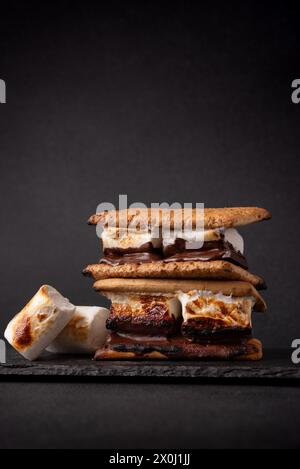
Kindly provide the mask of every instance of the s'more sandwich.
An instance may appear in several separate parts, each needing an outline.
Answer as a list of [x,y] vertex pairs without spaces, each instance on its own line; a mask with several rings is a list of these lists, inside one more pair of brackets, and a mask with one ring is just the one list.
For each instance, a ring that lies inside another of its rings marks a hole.
[[266,287],[263,278],[249,271],[244,251],[244,240],[236,228],[271,218],[271,214],[265,209],[255,207],[236,208],[204,209],[200,211],[201,223],[197,209],[185,211],[174,209],[131,209],[124,211],[110,211],[93,215],[89,220],[89,224],[102,226],[101,240],[103,247],[103,256],[97,264],[90,265],[84,270],[84,274],[94,277],[94,289],[112,302],[106,325],[109,332],[105,345],[96,352],[95,359],[152,359],[195,360],[200,359],[231,360],[259,360],[262,356],[262,344],[252,336],[252,311],[266,312],[266,304],[257,290]]
[[98,263],[87,266],[83,273],[93,277],[95,281],[107,278],[166,278],[226,280],[245,281],[260,289],[265,288],[265,282],[261,277],[250,272],[244,252],[244,241],[237,229],[238,227],[269,219],[272,215],[266,209],[254,207],[240,207],[238,208],[205,208],[200,212],[196,209],[133,209],[103,212],[92,216],[89,220],[89,224],[102,226],[101,238],[103,247],[103,256]]

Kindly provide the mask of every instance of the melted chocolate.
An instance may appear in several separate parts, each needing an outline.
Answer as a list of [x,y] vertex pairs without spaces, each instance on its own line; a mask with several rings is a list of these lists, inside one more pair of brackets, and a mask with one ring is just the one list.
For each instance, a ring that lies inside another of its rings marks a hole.
[[126,253],[122,255],[105,255],[105,257],[100,260],[100,264],[101,263],[107,264],[112,266],[117,265],[122,265],[130,263],[138,264],[143,263],[149,263],[162,260],[162,256],[154,252],[135,252],[133,253]]
[[147,242],[137,248],[129,248],[125,249],[119,248],[110,248],[104,250],[104,256],[99,263],[104,263],[112,266],[119,265],[123,265],[129,263],[139,264],[144,263],[149,263],[157,261],[162,260],[162,253],[158,250],[153,248],[152,242]]
[[182,239],[176,239],[174,243],[164,247],[162,251],[158,249],[154,249],[151,242],[144,244],[137,248],[130,248],[126,249],[116,248],[104,249],[104,256],[99,262],[113,266],[122,265],[129,263],[139,264],[144,263],[149,263],[162,260],[167,263],[171,262],[200,261],[204,262],[218,260],[226,260],[247,269],[248,268],[246,259],[241,253],[236,251],[230,243],[223,240],[204,242],[202,248],[198,249],[186,249],[186,241]]
[[203,261],[202,262],[218,260],[226,260],[238,265],[246,269],[248,268],[246,258],[240,253],[235,250],[231,243],[223,241],[224,240],[205,242],[204,243],[201,249],[186,249],[186,241],[182,239],[176,239],[175,243],[164,248],[165,262]]

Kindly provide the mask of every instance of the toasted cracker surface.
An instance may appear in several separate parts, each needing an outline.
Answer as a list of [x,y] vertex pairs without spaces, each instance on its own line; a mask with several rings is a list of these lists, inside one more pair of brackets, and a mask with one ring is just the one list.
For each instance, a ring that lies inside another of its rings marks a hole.
[[[189,210],[183,215],[183,209],[148,209],[132,209],[117,211],[110,211],[92,215],[88,221],[89,224],[95,225],[99,223],[110,224],[114,223],[117,227],[124,226],[146,226],[152,223],[159,226],[166,225],[173,229],[175,225],[196,227],[197,217],[201,216],[201,211],[199,212],[195,209]],[[226,208],[204,208],[204,223],[203,227],[206,229],[225,228],[241,226],[269,219],[271,218],[271,214],[267,209],[256,207],[230,207]]]
[[107,278],[161,278],[194,279],[238,280],[248,282],[260,289],[264,287],[264,280],[260,277],[250,272],[227,261],[193,262],[179,262],[165,263],[161,260],[156,262],[139,264],[128,264],[113,266],[105,264],[94,264],[87,266],[83,273],[92,276],[95,280],[99,280]]

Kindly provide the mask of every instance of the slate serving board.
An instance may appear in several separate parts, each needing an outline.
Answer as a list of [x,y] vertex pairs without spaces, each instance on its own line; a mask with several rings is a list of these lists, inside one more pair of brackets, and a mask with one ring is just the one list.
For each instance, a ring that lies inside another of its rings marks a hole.
[[19,377],[27,380],[36,377],[52,377],[85,378],[89,377],[100,378],[177,378],[224,380],[230,379],[247,380],[291,380],[300,385],[300,366],[294,365],[291,360],[291,350],[266,350],[264,360],[257,362],[248,362],[180,361],[152,362],[106,361],[94,362],[90,357],[78,356],[69,356],[46,354],[41,357],[38,361],[32,362],[27,361],[10,348],[7,352],[6,364],[0,364],[0,379],[9,379],[9,377]]

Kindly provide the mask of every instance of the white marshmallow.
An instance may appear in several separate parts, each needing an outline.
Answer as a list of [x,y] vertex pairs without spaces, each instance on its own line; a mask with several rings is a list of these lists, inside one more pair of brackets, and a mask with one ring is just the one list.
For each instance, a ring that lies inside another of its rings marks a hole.
[[32,299],[19,314],[18,313],[8,325],[4,335],[8,342],[22,355],[29,360],[35,360],[50,344],[71,320],[75,311],[75,306],[72,304],[51,286],[43,285]]
[[47,351],[54,353],[59,353],[64,354],[68,353],[72,354],[83,353],[92,353],[103,346],[107,335],[106,322],[109,314],[109,310],[105,308],[99,307],[77,306],[73,317],[63,330],[47,348]]
[[149,340],[149,341],[154,342],[167,341],[167,340],[166,336],[162,336],[156,335],[155,336],[151,335],[144,335],[127,333],[121,332],[120,331],[116,334],[118,334],[118,336],[126,338],[136,342],[141,342]]
[[226,241],[232,244],[236,251],[241,252],[239,253],[244,254],[244,242],[243,238],[236,229],[232,228],[224,230],[224,235],[225,241]]

